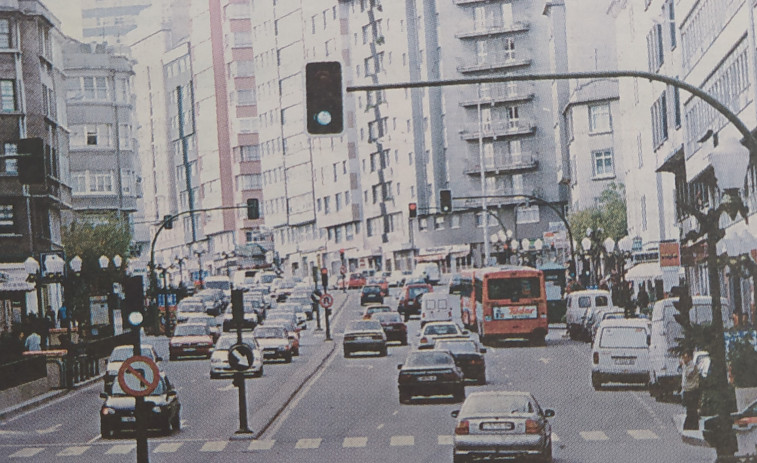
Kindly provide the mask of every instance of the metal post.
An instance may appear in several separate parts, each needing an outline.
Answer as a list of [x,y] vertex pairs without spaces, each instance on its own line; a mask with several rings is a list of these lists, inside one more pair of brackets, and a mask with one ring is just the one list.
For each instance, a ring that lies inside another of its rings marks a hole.
[[[325,328],[326,340],[332,340],[331,336],[330,327],[330,315],[331,309],[329,308],[324,309],[325,315]],[[327,294],[327,289],[328,288],[324,287],[324,294]]]
[[488,209],[487,198],[487,190],[485,178],[485,172],[483,146],[483,128],[481,104],[482,95],[480,82],[477,87],[478,95],[477,107],[478,119],[478,138],[479,150],[480,176],[482,200],[482,209],[484,252],[484,261],[481,267],[488,266],[490,258],[490,247],[488,229],[488,218],[487,213]]
[[[136,443],[137,463],[149,463],[149,456],[147,438],[147,432],[144,413],[145,403],[144,397],[135,397]],[[133,354],[137,356],[141,355],[141,340],[140,325],[132,328],[134,339],[134,347]]]
[[[239,417],[239,428],[234,434],[251,434],[252,432],[248,426],[247,406],[246,389],[246,382],[244,377],[244,373],[240,371],[241,372],[235,372],[234,382],[238,389]],[[242,344],[242,324],[240,321],[237,325],[237,343]]]

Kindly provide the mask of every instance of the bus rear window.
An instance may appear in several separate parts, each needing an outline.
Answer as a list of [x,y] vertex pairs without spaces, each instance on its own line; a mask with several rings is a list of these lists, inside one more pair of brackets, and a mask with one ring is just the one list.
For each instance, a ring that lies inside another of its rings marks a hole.
[[488,294],[488,299],[493,300],[500,300],[505,299],[513,301],[517,301],[521,299],[541,298],[541,289],[540,278],[536,277],[528,278],[491,278],[487,280]]

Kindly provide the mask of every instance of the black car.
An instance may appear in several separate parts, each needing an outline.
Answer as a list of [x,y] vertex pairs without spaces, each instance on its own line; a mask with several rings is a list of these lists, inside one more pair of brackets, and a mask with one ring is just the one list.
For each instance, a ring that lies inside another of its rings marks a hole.
[[398,378],[399,400],[401,404],[409,403],[413,396],[452,395],[456,403],[465,400],[464,377],[463,372],[457,366],[452,355],[449,351],[435,350],[427,350],[425,351],[414,351],[410,352],[404,364],[398,364],[399,373]]
[[364,285],[361,291],[361,296],[360,301],[361,305],[368,303],[383,303],[383,293],[379,285]]
[[[172,430],[179,431],[181,426],[180,411],[181,407],[176,389],[172,385],[165,374],[161,374],[157,388],[149,395],[145,397],[147,424],[147,429],[157,429],[168,435]],[[125,394],[118,381],[113,383],[110,393],[102,392],[99,397],[106,399],[100,410],[100,422],[101,436],[106,439],[124,430],[136,430],[135,407],[135,398]]]
[[480,347],[477,342],[471,339],[440,340],[435,343],[434,349],[448,351],[452,354],[456,364],[463,372],[465,378],[474,380],[479,384],[486,384],[486,372],[485,359],[483,354],[486,353],[486,348]]
[[407,345],[408,341],[407,334],[407,326],[403,321],[401,316],[396,312],[378,312],[371,315],[371,320],[380,321],[388,342],[393,341],[398,341],[402,345]]

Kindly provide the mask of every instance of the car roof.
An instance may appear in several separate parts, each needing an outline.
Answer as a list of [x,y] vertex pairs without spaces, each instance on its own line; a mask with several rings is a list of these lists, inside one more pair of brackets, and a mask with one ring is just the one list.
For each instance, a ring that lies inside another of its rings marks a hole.
[[457,326],[457,325],[458,324],[453,321],[433,321],[425,323],[424,328],[425,326],[444,325],[449,325],[451,324]]
[[533,395],[532,393],[524,391],[513,391],[497,390],[495,391],[478,391],[467,394],[467,398],[480,397],[485,397],[508,396],[522,396],[531,398]]
[[574,291],[569,294],[569,296],[581,296],[606,295],[610,296],[610,292],[606,290],[592,289],[588,290],[584,290]]
[[649,320],[645,319],[606,319],[601,321],[600,328],[609,326],[616,327],[642,327],[647,328],[649,325]]

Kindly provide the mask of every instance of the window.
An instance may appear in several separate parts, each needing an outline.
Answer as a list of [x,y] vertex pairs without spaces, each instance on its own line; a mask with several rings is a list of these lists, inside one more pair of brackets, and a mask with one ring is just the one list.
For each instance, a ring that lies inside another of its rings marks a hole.
[[260,154],[258,145],[245,145],[240,147],[240,161],[256,161],[260,160]]
[[676,33],[675,13],[674,4],[673,0],[666,0],[664,7],[667,11],[670,38],[670,44],[671,50],[675,48],[677,44]]
[[335,210],[337,211],[341,210],[342,206],[342,194],[340,193],[336,193],[335,196]]
[[646,201],[646,197],[644,194],[641,198],[641,214],[642,226],[642,230],[645,231],[647,230],[647,218]]
[[233,32],[233,47],[248,47],[252,45],[252,41],[251,32]]
[[455,214],[451,216],[450,220],[451,224],[450,223],[450,228],[454,229],[456,228],[460,228],[461,224],[461,216],[457,214]]
[[13,228],[15,223],[14,216],[14,206],[7,204],[0,204],[0,229],[4,229],[6,232],[9,228]]
[[15,88],[15,82],[12,80],[0,80],[0,107],[3,112],[11,112],[16,111]]
[[637,150],[638,164],[638,168],[644,167],[643,166],[643,156],[642,141],[642,137],[641,133],[638,133],[636,143],[637,141]]
[[87,178],[86,172],[80,172],[71,174],[71,178],[72,194],[83,194],[87,193],[86,180],[86,176]]
[[419,230],[422,231],[426,231],[428,228],[428,223],[427,218],[424,217],[419,219]]
[[0,19],[0,48],[6,49],[11,47],[10,21],[7,19]]
[[131,149],[131,126],[128,124],[121,124],[119,128],[119,144],[121,149],[127,149],[125,150]]
[[534,205],[532,206],[525,206],[517,208],[516,217],[516,223],[518,224],[539,223],[540,219],[539,205]]
[[592,151],[593,177],[598,178],[598,177],[602,178],[614,176],[613,153],[611,149],[604,150]]
[[[7,175],[17,175],[17,159],[4,159],[2,163],[2,172]],[[17,145],[14,143],[4,143],[4,155],[13,155],[17,154]]]
[[647,43],[648,70],[651,72],[658,72],[664,61],[664,51],[662,41],[662,24],[655,24],[647,35],[646,39]]
[[511,61],[516,59],[516,51],[515,42],[513,38],[506,38],[504,42],[504,59],[507,61]]
[[653,146],[655,150],[667,140],[668,136],[667,111],[666,95],[664,91],[651,107],[652,130]]
[[237,90],[237,105],[243,106],[246,105],[251,105],[255,104],[255,95],[253,90]]
[[237,178],[237,187],[238,191],[245,190],[258,189],[262,188],[261,179],[261,174],[246,174],[244,175],[239,175]]
[[444,228],[444,217],[442,216],[436,216],[434,219],[434,230],[443,230]]
[[349,191],[345,191],[344,194],[344,205],[346,206],[350,204],[350,193]]
[[611,131],[611,123],[610,108],[609,104],[600,104],[598,105],[593,105],[589,106],[589,127],[590,133],[599,133]]
[[89,191],[92,193],[113,193],[113,175],[111,171],[104,172],[98,171],[89,171]]

